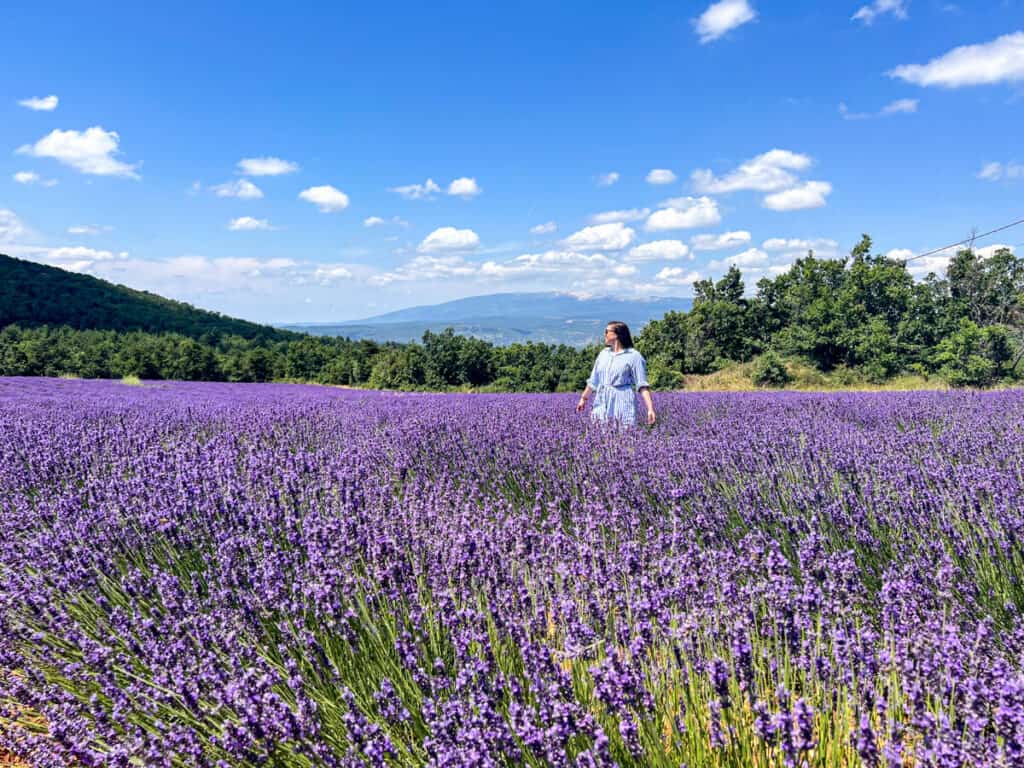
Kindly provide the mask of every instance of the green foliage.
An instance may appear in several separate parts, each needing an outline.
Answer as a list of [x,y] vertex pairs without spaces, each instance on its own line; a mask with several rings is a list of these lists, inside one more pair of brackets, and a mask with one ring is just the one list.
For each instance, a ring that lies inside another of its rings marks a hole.
[[781,358],[773,351],[769,350],[758,357],[754,362],[752,378],[754,384],[760,387],[783,387],[792,382],[794,378],[789,372]]
[[1008,329],[1003,326],[980,327],[970,319],[963,318],[958,330],[941,340],[936,349],[934,360],[940,376],[953,387],[981,387],[990,386],[1009,372],[1008,365],[1014,353]]
[[[952,260],[946,278],[930,275],[916,283],[903,262],[871,254],[872,240],[865,234],[847,259],[819,259],[811,251],[774,279],[760,279],[754,297],[747,297],[740,269],[732,266],[721,279],[696,281],[691,312],[668,312],[636,333],[636,347],[647,358],[649,380],[656,389],[678,388],[689,374],[709,375],[745,364],[758,386],[813,386],[816,376],[829,383],[878,384],[909,375],[926,378],[933,373],[954,386],[987,386],[1024,377],[1024,261],[1003,248],[987,259],[965,249]],[[91,278],[0,256],[0,375],[57,376],[257,382],[283,379],[404,390],[483,389],[489,391],[540,392],[579,391],[584,387],[600,345],[583,348],[529,342],[500,347],[479,339],[456,335],[452,329],[424,333],[421,344],[402,344],[294,334],[232,319]]]
[[92,277],[13,258],[0,254],[0,327],[17,324],[23,327],[64,326],[76,329],[101,329],[119,331],[139,330],[154,333],[177,333],[197,340],[231,334],[248,339],[269,341],[300,338],[297,334],[199,309],[146,292],[134,290]]

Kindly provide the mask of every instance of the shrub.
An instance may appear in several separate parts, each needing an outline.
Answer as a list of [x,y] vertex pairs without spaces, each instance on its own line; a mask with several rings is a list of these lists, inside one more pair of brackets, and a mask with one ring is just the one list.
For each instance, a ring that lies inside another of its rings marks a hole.
[[762,387],[782,387],[792,382],[793,378],[780,357],[774,351],[768,351],[759,356],[755,361],[752,379],[755,385]]

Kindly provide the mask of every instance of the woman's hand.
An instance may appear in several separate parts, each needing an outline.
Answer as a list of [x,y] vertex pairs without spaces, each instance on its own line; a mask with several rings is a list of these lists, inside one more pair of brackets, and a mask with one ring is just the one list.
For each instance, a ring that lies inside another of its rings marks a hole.
[[586,404],[586,400],[585,396],[581,396],[576,406],[575,411],[576,413],[580,413],[584,409]]
[[656,421],[656,415],[654,410],[649,408],[647,411],[647,415],[646,419],[648,425],[654,425]]

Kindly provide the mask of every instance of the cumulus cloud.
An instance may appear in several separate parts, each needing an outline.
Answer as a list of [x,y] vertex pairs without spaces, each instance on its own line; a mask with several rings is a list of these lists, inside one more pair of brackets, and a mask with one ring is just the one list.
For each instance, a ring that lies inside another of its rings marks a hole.
[[458,229],[454,227],[449,226],[436,229],[427,236],[419,245],[417,249],[419,253],[430,253],[442,251],[465,250],[476,248],[479,244],[479,236],[471,229]]
[[763,204],[766,208],[777,211],[790,211],[822,207],[826,205],[826,199],[832,190],[832,186],[829,182],[817,181],[809,181],[798,187],[771,194],[765,197]]
[[586,227],[574,233],[563,241],[568,249],[574,251],[614,251],[628,247],[635,237],[635,230],[625,226],[620,221],[604,224]]
[[703,196],[698,198],[688,197],[670,199],[661,203],[661,209],[654,212],[648,217],[645,227],[646,231],[664,231],[717,225],[721,219],[717,203],[709,197]]
[[389,219],[385,219],[378,216],[371,216],[364,219],[363,224],[365,228],[371,228],[390,224],[404,227],[408,226],[409,223],[398,216],[394,216]]
[[961,46],[924,64],[901,65],[888,72],[888,76],[921,86],[935,86],[947,88],[958,88],[968,86],[1018,82],[1024,79],[1024,30],[1005,35],[987,43]]
[[687,245],[678,240],[659,240],[642,244],[631,249],[626,257],[626,261],[637,262],[671,260],[676,260],[687,257],[694,258]]
[[273,230],[273,228],[267,219],[259,219],[248,216],[243,216],[231,220],[228,226],[228,230],[235,231]]
[[477,266],[467,261],[458,254],[434,256],[430,255],[420,255],[394,270],[380,273],[370,276],[367,281],[370,285],[385,286],[395,282],[403,282],[425,280],[433,280],[447,278],[471,277],[477,273]]
[[467,199],[480,195],[482,190],[477,183],[475,178],[462,177],[454,180],[450,183],[447,190],[447,194],[451,196],[458,196]]
[[243,175],[254,176],[278,176],[293,173],[299,171],[299,164],[272,156],[245,158],[237,163],[238,172]]
[[652,169],[645,178],[647,183],[655,185],[663,185],[672,183],[676,181],[677,177],[675,173],[668,169]]
[[655,280],[663,284],[673,286],[684,286],[689,287],[695,282],[701,280],[701,275],[697,272],[678,267],[665,267],[655,275]]
[[598,176],[597,182],[599,186],[610,186],[616,183],[620,178],[620,174],[614,170],[610,172],[604,173]]
[[238,179],[240,180],[226,182],[222,184],[210,187],[218,197],[227,198],[252,199],[259,199],[264,197],[262,190],[251,182],[245,179]]
[[906,5],[906,0],[875,0],[871,4],[860,7],[850,19],[854,21],[860,21],[869,27],[878,17],[890,14],[899,20],[906,20],[908,16]]
[[711,234],[696,235],[690,239],[690,245],[694,250],[709,251],[722,250],[741,246],[751,242],[751,232],[741,230],[722,233],[717,235]]
[[441,189],[432,179],[428,178],[423,184],[413,184],[390,188],[389,191],[397,193],[402,197],[409,200],[432,199],[435,194],[440,193]]
[[885,253],[885,258],[896,260],[906,260],[914,256],[914,251],[904,248],[894,248]]
[[535,235],[541,235],[553,233],[557,230],[557,224],[553,221],[548,221],[548,222],[536,225],[530,228],[529,233]]
[[721,260],[714,260],[708,263],[707,268],[711,271],[716,271],[724,269],[730,266],[736,266],[740,268],[758,267],[766,265],[769,261],[769,256],[765,251],[755,248],[751,248],[742,252]]
[[349,206],[349,198],[345,193],[329,185],[322,185],[308,188],[299,193],[298,197],[317,206],[322,213],[329,213],[343,210]]
[[1024,166],[1015,162],[1009,162],[1005,164],[998,162],[991,162],[984,165],[977,175],[978,178],[991,181],[1008,180],[1024,179]]
[[743,190],[771,192],[789,188],[798,183],[798,179],[791,171],[800,171],[809,168],[812,163],[811,158],[805,155],[782,149],[773,149],[744,162],[737,169],[718,179],[710,169],[697,169],[690,176],[696,192],[707,194],[720,194]]
[[573,251],[550,250],[542,253],[529,253],[520,255],[509,261],[504,262],[488,261],[479,266],[479,275],[484,278],[494,279],[523,278],[543,274],[559,274],[598,271],[602,272],[617,267],[616,262],[602,254],[590,254]]
[[705,44],[720,38],[732,30],[755,19],[757,15],[755,11],[747,0],[722,0],[709,6],[694,23],[701,44]]
[[641,209],[633,209],[615,210],[598,213],[590,216],[590,222],[594,224],[602,224],[618,222],[628,223],[645,219],[650,213],[650,208],[643,208]]
[[346,280],[354,278],[354,274],[347,266],[341,265],[323,265],[317,267],[314,271],[312,278],[321,284],[328,284],[337,280]]
[[64,131],[56,129],[32,145],[26,145],[19,148],[17,153],[42,158],[53,158],[85,174],[108,176],[117,176],[137,179],[141,177],[135,172],[139,164],[131,165],[122,162],[113,156],[119,152],[119,134],[113,131],[105,131],[101,126],[93,126],[82,132],[72,130]]
[[56,109],[59,103],[59,98],[55,95],[50,95],[45,97],[34,97],[25,99],[18,102],[19,105],[34,111],[52,111]]

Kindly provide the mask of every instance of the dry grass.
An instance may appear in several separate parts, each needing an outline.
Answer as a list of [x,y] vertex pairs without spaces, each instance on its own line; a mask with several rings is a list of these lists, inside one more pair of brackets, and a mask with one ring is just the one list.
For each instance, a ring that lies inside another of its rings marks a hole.
[[[890,391],[945,390],[949,387],[939,379],[909,374],[899,376],[882,383],[871,383],[852,370],[840,368],[826,374],[800,362],[786,361],[785,366],[794,381],[781,389],[803,391]],[[714,373],[703,375],[683,375],[681,389],[689,391],[773,391],[773,388],[760,387],[753,383],[754,363],[741,363],[729,366]]]
[[0,750],[0,768],[30,768],[30,765],[26,762],[22,761],[19,757],[10,753]]

